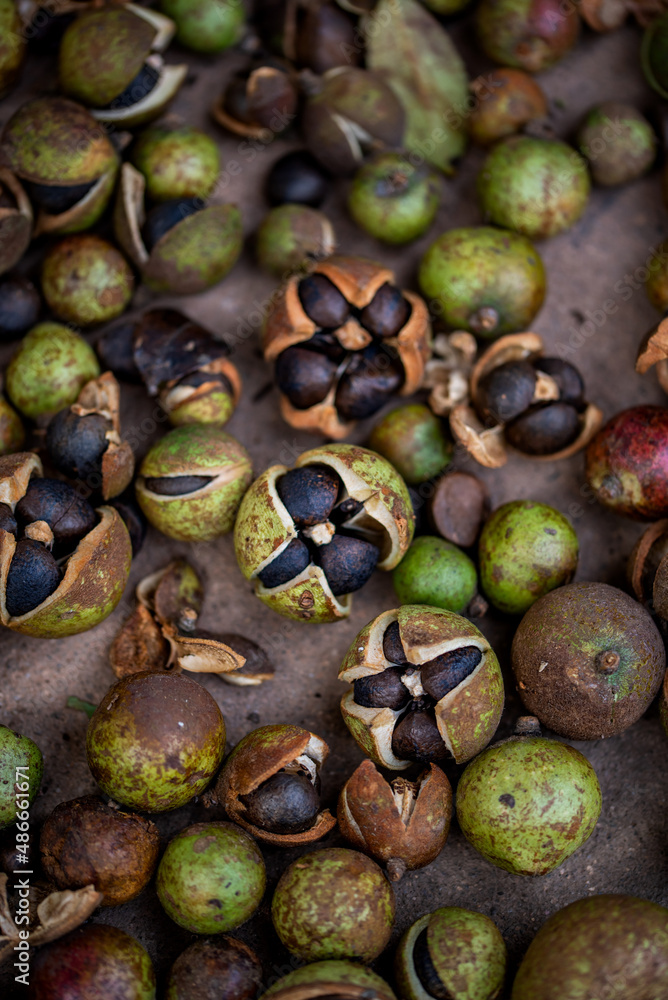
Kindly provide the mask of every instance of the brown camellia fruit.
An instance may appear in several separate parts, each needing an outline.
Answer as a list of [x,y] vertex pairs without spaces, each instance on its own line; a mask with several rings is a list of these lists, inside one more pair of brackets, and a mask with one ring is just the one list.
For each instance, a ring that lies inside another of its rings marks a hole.
[[603,583],[581,582],[558,588],[538,600],[524,616],[513,640],[512,663],[522,702],[545,725],[566,738],[580,740],[603,738],[618,734],[638,720],[657,694],[665,672],[666,658],[663,640],[649,613],[638,603],[622,591]]
[[140,816],[120,811],[108,806],[98,796],[88,795],[58,805],[47,819],[42,830],[40,844],[43,867],[48,877],[60,889],[76,889],[92,884],[104,896],[103,905],[116,905],[133,899],[143,890],[150,880],[157,864],[160,840],[158,829],[151,821]]
[[165,1000],[254,1000],[261,982],[262,968],[256,955],[245,943],[226,935],[218,935],[212,938],[198,939],[178,956],[171,970]]

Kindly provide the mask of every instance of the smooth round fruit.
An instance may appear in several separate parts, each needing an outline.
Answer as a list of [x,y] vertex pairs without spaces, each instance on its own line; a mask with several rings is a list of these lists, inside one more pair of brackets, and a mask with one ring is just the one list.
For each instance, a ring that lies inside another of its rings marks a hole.
[[161,10],[177,24],[176,38],[183,45],[197,52],[210,53],[217,53],[229,48],[239,40],[243,30],[245,19],[244,5],[236,0],[168,0],[161,0]]
[[582,1000],[595,997],[607,1000],[651,1000],[668,995],[668,909],[655,903],[623,895],[594,895],[574,902],[552,915],[534,938],[520,966],[512,989],[512,1000]]
[[194,680],[182,674],[154,673],[136,673],[120,680],[109,689],[89,723],[86,742],[88,763],[95,779],[106,794],[124,805],[148,812],[160,812],[180,807],[204,790],[222,761],[225,745],[225,725],[220,709],[210,694]]
[[259,265],[279,277],[284,277],[291,273],[306,269],[314,262],[331,256],[336,247],[334,230],[328,218],[321,212],[307,206],[287,203],[274,208],[265,216],[257,235],[256,252]]
[[452,455],[452,444],[445,436],[442,423],[425,404],[408,404],[391,411],[373,429],[368,442],[370,448],[384,457],[392,464],[407,483],[412,484],[422,483],[435,477],[450,463]]
[[369,962],[378,956],[388,942],[394,921],[395,903],[392,887],[377,864],[359,852],[341,848],[329,848],[306,854],[290,865],[279,880],[272,902],[272,918],[275,929],[284,946],[293,954],[307,962],[328,958],[349,958]]
[[24,415],[33,419],[54,413],[74,403],[85,383],[100,376],[100,369],[95,352],[85,340],[67,327],[57,323],[45,322],[33,327],[21,342],[6,370],[6,391],[12,403]]
[[430,227],[437,213],[440,201],[440,186],[438,178],[426,163],[415,167],[403,154],[388,152],[378,155],[360,167],[354,178],[348,194],[348,208],[353,219],[362,229],[380,241],[393,245],[405,244],[418,238]]
[[528,329],[543,303],[546,291],[546,277],[542,259],[528,238],[519,234],[486,226],[478,226],[450,230],[440,236],[427,250],[421,261],[418,278],[421,289],[434,311],[453,329],[469,331],[480,337],[493,338],[505,334]]
[[598,502],[619,514],[639,520],[653,521],[668,516],[668,409],[656,406],[636,406],[616,414],[593,438],[586,451],[586,478]]
[[180,926],[193,933],[204,934],[226,933],[244,923],[256,910],[263,896],[266,880],[265,866],[262,855],[253,838],[232,823],[206,822],[193,825],[183,830],[170,841],[158,868],[156,888],[161,903],[170,918]]
[[210,195],[216,183],[221,165],[218,147],[211,137],[199,129],[187,126],[169,128],[163,125],[156,125],[141,133],[133,146],[131,155],[132,163],[144,176],[146,183],[146,195],[154,202],[168,201],[173,199],[206,198]]
[[590,183],[586,162],[580,154],[563,142],[522,136],[513,136],[495,146],[488,155],[478,178],[478,196],[484,214],[494,224],[519,232],[532,239],[544,239],[569,229],[580,218],[588,202]]
[[181,953],[171,968],[164,1000],[255,1000],[262,980],[262,967],[254,952],[243,942],[224,935],[197,940]]
[[462,612],[477,593],[477,575],[475,566],[471,559],[455,545],[435,536],[420,536],[415,540],[402,560],[392,574],[394,588],[402,605],[424,604],[458,613]]
[[503,67],[484,74],[470,85],[478,101],[469,118],[471,139],[482,145],[488,145],[519,131],[532,120],[547,117],[548,105],[544,92],[533,78],[521,70]]
[[570,739],[597,739],[618,734],[637,721],[649,706],[660,688],[665,670],[666,658],[662,638],[649,613],[627,594],[606,584],[582,582],[560,588],[540,599],[522,619],[513,642],[512,661],[521,699],[527,709],[552,730]]
[[134,278],[131,268],[121,253],[109,242],[95,235],[83,234],[67,237],[49,249],[43,259],[41,278],[42,290],[48,306],[58,318],[78,326],[86,327],[110,321],[124,312],[131,300],[134,288]]
[[593,767],[579,751],[569,745],[537,736],[515,736],[485,750],[467,766],[458,784],[456,801],[458,822],[464,835],[480,854],[495,865],[518,875],[542,875],[556,868],[590,837],[600,814],[602,801],[599,783]]
[[569,521],[558,511],[548,505],[527,500],[518,500],[504,504],[493,512],[483,528],[479,542],[479,563],[481,584],[485,595],[495,607],[507,614],[522,614],[539,598],[553,589],[569,582],[576,571],[579,549],[577,536]]
[[623,184],[633,180],[648,171],[656,158],[657,139],[652,127],[645,117],[631,105],[615,102],[606,102],[589,110],[577,134],[577,146],[589,163],[594,181],[599,185],[612,186]]
[[43,758],[39,747],[29,738],[13,731],[7,727],[0,725],[0,829],[14,822],[18,813],[26,810],[33,801],[40,787],[43,771]]
[[485,54],[499,64],[519,68],[535,74],[557,63],[574,45],[578,37],[580,20],[576,6],[563,6],[560,0],[482,0],[476,11],[476,24],[479,42]]

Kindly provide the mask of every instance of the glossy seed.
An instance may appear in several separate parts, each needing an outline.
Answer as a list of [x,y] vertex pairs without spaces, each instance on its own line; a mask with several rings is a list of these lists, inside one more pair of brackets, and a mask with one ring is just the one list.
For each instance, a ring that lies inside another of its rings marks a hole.
[[311,465],[289,471],[277,481],[277,492],[297,527],[301,528],[318,524],[327,520],[337,498],[340,487],[339,477],[328,467],[321,465]]
[[34,285],[28,280],[18,275],[5,275],[0,280],[0,336],[4,339],[12,339],[20,336],[30,328],[37,323],[41,307],[41,297]]
[[405,325],[410,314],[410,305],[396,286],[386,283],[377,291],[369,304],[361,311],[360,322],[367,330],[375,336],[383,338],[396,336]]
[[526,361],[509,362],[494,369],[481,379],[478,387],[476,407],[482,420],[489,425],[508,422],[524,412],[531,404],[533,397],[537,375],[532,365]]
[[154,493],[166,496],[178,496],[192,493],[204,488],[212,481],[212,477],[193,475],[187,476],[165,477],[145,477],[144,482],[145,488]]
[[335,329],[344,324],[350,315],[350,306],[344,297],[329,278],[321,274],[312,274],[305,278],[299,283],[298,290],[299,297],[306,314],[318,327]]
[[403,384],[405,376],[402,364],[398,358],[391,355],[380,345],[372,344],[363,351],[352,356],[351,362],[341,379],[337,388],[335,403],[340,417],[345,420],[358,420],[371,416],[387,402],[391,396],[399,390]]
[[313,155],[309,151],[301,150],[286,154],[275,162],[267,178],[266,185],[266,195],[270,204],[275,206],[287,203],[297,203],[317,208],[322,204],[328,192],[328,179],[323,169]]
[[18,533],[18,527],[16,519],[10,506],[5,503],[0,503],[0,529],[1,529],[17,537]]
[[307,409],[323,401],[329,392],[335,377],[337,365],[322,354],[299,346],[294,346],[288,348],[279,355],[276,365],[276,381],[279,389],[296,409]]
[[335,534],[329,544],[321,546],[318,551],[318,558],[334,596],[339,596],[352,593],[362,588],[374,571],[379,557],[379,550],[375,545],[361,539]]
[[147,63],[143,65],[139,72],[121,93],[111,101],[107,107],[116,110],[131,107],[137,104],[147,96],[155,87],[160,77],[160,71],[155,67]]
[[318,815],[320,804],[318,794],[313,784],[305,774],[279,771],[248,795],[240,797],[246,808],[245,818],[254,825],[268,832],[279,834],[293,834],[302,832],[312,827]]
[[547,357],[542,357],[534,360],[533,365],[536,370],[550,376],[557,384],[560,394],[559,398],[561,402],[569,403],[577,408],[581,408],[584,404],[584,382],[578,370],[571,364],[559,358]]
[[391,662],[398,664],[408,663],[400,635],[400,629],[398,621],[393,621],[386,629],[383,636],[383,651],[386,658]]
[[188,199],[176,199],[164,202],[155,206],[148,214],[142,232],[142,236],[146,249],[150,252],[163,237],[173,228],[189,216],[194,214],[203,209],[204,205],[201,199],[195,198]]
[[72,549],[97,523],[97,517],[91,505],[77,494],[74,488],[70,484],[50,478],[37,478],[30,481],[25,494],[15,506],[15,515],[19,525],[23,527],[32,522],[42,520],[50,526],[54,536],[54,551],[57,556]]
[[306,545],[298,538],[294,538],[280,554],[259,573],[258,577],[265,588],[269,589],[283,585],[302,573],[310,563],[310,554]]
[[92,480],[89,484],[94,493],[99,489],[103,454],[107,449],[109,443],[106,436],[111,426],[109,421],[100,414],[78,415],[68,408],[56,414],[49,423],[46,435],[46,449],[56,469],[67,477],[75,479]]
[[363,707],[387,707],[395,711],[402,709],[407,705],[411,698],[410,693],[400,679],[404,668],[390,667],[381,672],[355,680],[353,685],[354,691],[354,702]]
[[32,200],[46,213],[56,216],[64,213],[83,199],[97,181],[93,181],[85,184],[66,186],[45,185],[34,183],[27,185]]
[[429,696],[438,701],[470,675],[480,662],[482,658],[482,651],[476,646],[466,646],[444,653],[421,665],[421,679],[422,687]]
[[353,518],[363,510],[363,503],[354,499],[349,497],[334,508],[330,514],[329,519],[332,523],[338,526],[344,524]]
[[26,614],[38,606],[57,589],[61,579],[60,571],[53,555],[40,543],[31,539],[25,538],[18,541],[8,571],[5,590],[5,601],[8,614],[13,617]]
[[506,438],[510,445],[523,453],[533,455],[550,455],[568,446],[577,438],[580,428],[580,423],[577,410],[567,403],[556,402],[545,405],[532,406],[505,428]]
[[392,737],[392,752],[397,759],[424,763],[443,760],[449,756],[447,748],[440,735],[433,713],[429,710],[411,707],[408,711],[395,726]]

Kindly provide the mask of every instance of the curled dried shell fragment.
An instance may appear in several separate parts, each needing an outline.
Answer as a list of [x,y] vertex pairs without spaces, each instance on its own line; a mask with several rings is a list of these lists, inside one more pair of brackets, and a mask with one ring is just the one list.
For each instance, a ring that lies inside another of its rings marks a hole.
[[29,246],[33,228],[33,211],[27,195],[17,176],[8,169],[0,166],[0,274],[9,270],[17,264]]
[[640,345],[636,361],[636,371],[640,374],[644,374],[652,367],[656,367],[657,378],[664,391],[668,394],[668,318],[663,318],[649,330]]
[[668,520],[660,520],[648,526],[637,542],[629,558],[627,569],[627,580],[637,600],[646,606],[664,621],[668,621]]

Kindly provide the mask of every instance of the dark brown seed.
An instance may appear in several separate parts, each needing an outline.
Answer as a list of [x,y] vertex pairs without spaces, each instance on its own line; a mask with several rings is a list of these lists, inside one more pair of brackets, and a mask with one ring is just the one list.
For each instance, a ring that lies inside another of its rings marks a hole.
[[545,405],[533,406],[505,428],[506,438],[510,445],[518,450],[531,455],[550,455],[566,447],[577,438],[580,427],[578,413],[573,406],[559,401]]
[[541,357],[533,362],[534,368],[538,371],[550,376],[556,383],[560,393],[559,398],[561,402],[569,403],[579,409],[584,405],[584,382],[579,372],[574,366],[559,358]]
[[361,678],[354,681],[354,699],[357,704],[363,707],[387,707],[397,711],[405,707],[412,696],[400,679],[404,669],[397,667],[389,667],[380,673]]
[[10,506],[5,503],[0,503],[0,529],[1,529],[17,537],[18,533],[18,527],[16,519]]
[[446,694],[472,673],[482,659],[482,651],[476,646],[467,646],[444,653],[425,663],[421,667],[421,680],[422,686],[429,696],[438,701]]
[[156,494],[168,496],[177,496],[191,493],[204,488],[212,481],[212,477],[192,475],[188,476],[164,477],[145,477],[144,482],[145,488]]
[[332,523],[338,526],[344,524],[349,521],[359,513],[363,508],[363,503],[352,498],[347,498],[332,510],[329,518]]
[[351,362],[338,385],[335,400],[336,407],[341,418],[345,420],[359,420],[372,415],[388,401],[389,397],[398,391],[404,383],[405,374],[399,358],[391,355],[380,345],[371,344],[363,351],[352,356]]
[[301,303],[308,317],[321,328],[334,329],[344,324],[350,315],[350,306],[344,297],[329,278],[321,274],[312,274],[302,280],[299,284],[298,290]]
[[375,545],[362,539],[335,534],[329,544],[321,546],[318,551],[318,559],[335,597],[357,591],[365,584],[375,569],[379,556],[379,550]]
[[449,756],[447,748],[440,735],[433,713],[428,710],[411,707],[396,725],[392,737],[392,752],[397,759],[404,760],[410,760],[421,763],[443,760]]
[[201,210],[205,206],[200,198],[190,198],[188,199],[175,199],[161,203],[152,208],[148,214],[142,230],[142,236],[146,249],[150,252],[165,235],[187,217]]
[[54,553],[58,555],[72,550],[76,545],[97,523],[97,517],[91,505],[77,494],[74,488],[69,484],[58,480],[46,478],[37,478],[31,480],[25,494],[15,507],[15,516],[21,528],[37,520],[44,520],[50,527],[54,536]]
[[476,402],[476,407],[482,420],[489,425],[508,422],[524,412],[531,404],[533,397],[537,375],[532,365],[526,361],[514,361],[502,365],[488,373],[479,383]]
[[277,492],[297,527],[301,528],[318,524],[327,520],[337,498],[340,487],[339,477],[328,466],[318,465],[311,465],[289,471],[277,481]]
[[38,606],[57,589],[61,579],[60,571],[54,557],[41,543],[27,538],[18,541],[8,571],[5,590],[6,609],[9,615],[15,617],[26,614]]
[[272,833],[281,834],[295,834],[311,828],[315,822],[320,808],[319,796],[313,784],[305,774],[279,771],[248,795],[240,797],[246,808],[245,818],[252,824]]
[[410,315],[411,309],[409,304],[397,287],[386,282],[376,293],[371,302],[361,311],[360,322],[369,332],[378,337],[391,337],[397,335],[405,325]]
[[171,970],[166,995],[172,1000],[253,1000],[259,991],[262,975],[261,965],[253,951],[245,943],[224,935],[218,935],[212,938],[197,940],[178,957]]
[[289,203],[303,204],[318,208],[322,203],[328,192],[329,186],[327,177],[322,167],[311,153],[305,150],[298,150],[279,158],[271,169],[266,182],[266,196],[271,205]]
[[297,346],[288,348],[279,355],[276,364],[276,381],[279,389],[296,409],[307,409],[323,401],[332,387],[338,365],[320,353]]
[[334,3],[305,4],[303,16],[298,25],[296,52],[298,64],[320,75],[338,66],[359,64],[361,56],[361,48],[356,42],[356,28],[353,19]]
[[160,308],[146,311],[135,324],[133,346],[134,360],[150,394],[155,395],[162,386],[175,383],[189,375],[198,372],[213,361],[229,356],[230,350],[223,341],[216,340],[207,329],[192,321],[178,310]]
[[99,337],[95,346],[103,370],[110,370],[117,379],[134,383],[141,382],[141,375],[135,362],[134,353],[134,342],[135,324],[134,320],[123,319],[110,327]]
[[101,484],[102,458],[109,444],[106,435],[111,427],[110,422],[100,414],[94,413],[81,416],[67,408],[56,414],[49,423],[46,435],[46,449],[56,469],[64,475],[73,479],[91,480],[89,485],[93,492],[97,491]]
[[116,509],[127,527],[131,540],[133,556],[137,555],[144,543],[147,531],[147,521],[135,499],[134,489],[130,488],[118,497],[107,502]]
[[45,185],[34,183],[27,184],[32,203],[37,203],[44,212],[53,215],[58,215],[67,211],[83,199],[96,181],[92,181],[84,184],[67,186]]
[[399,622],[394,621],[386,628],[383,638],[383,651],[386,658],[391,662],[398,664],[402,664],[407,663],[406,654],[400,636]]
[[442,476],[438,481],[428,507],[429,517],[434,529],[444,538],[464,548],[473,546],[478,536],[486,511],[488,500],[486,487],[478,478],[471,474],[457,471]]
[[7,274],[0,279],[0,338],[9,340],[20,336],[30,328],[37,323],[41,307],[41,297],[34,285],[29,280],[18,275]]
[[440,979],[429,954],[428,945],[428,928],[425,928],[418,936],[415,942],[413,953],[413,961],[416,973],[424,990],[437,1000],[452,1000],[452,994]]
[[310,562],[310,553],[304,542],[295,537],[281,553],[257,575],[264,587],[270,589],[287,583],[306,569]]

